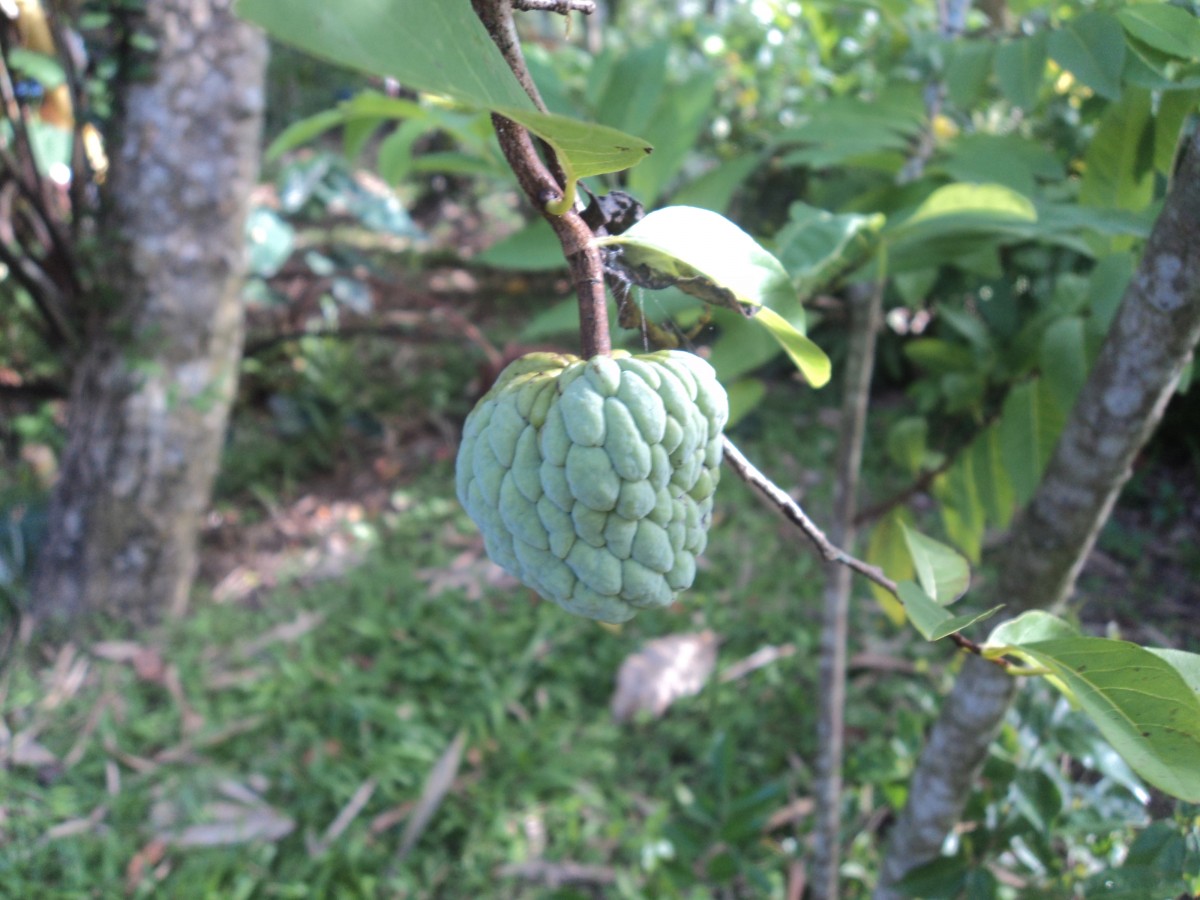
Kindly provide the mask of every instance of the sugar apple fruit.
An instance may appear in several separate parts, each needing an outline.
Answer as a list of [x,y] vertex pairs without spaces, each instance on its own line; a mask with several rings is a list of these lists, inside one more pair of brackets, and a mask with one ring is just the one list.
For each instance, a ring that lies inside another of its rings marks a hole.
[[635,356],[619,351],[585,361],[570,355],[531,353],[511,363],[467,418],[456,464],[456,486],[459,499],[482,532],[489,557],[544,597],[577,614],[609,622],[627,621],[638,609],[664,606],[694,581],[696,556],[704,550],[722,454],[721,431],[728,417],[728,400],[710,365],[694,355],[670,350]]

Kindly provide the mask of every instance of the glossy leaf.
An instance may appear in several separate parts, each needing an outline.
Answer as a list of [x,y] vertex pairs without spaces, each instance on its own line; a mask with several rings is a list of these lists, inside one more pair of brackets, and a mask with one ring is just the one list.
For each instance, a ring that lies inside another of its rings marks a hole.
[[827,384],[831,376],[832,363],[822,349],[798,330],[786,319],[771,309],[765,307],[760,309],[754,320],[767,329],[787,354],[793,363],[812,387],[819,388]]
[[668,207],[652,212],[627,231],[619,235],[599,238],[598,245],[620,247],[624,265],[676,283],[679,288],[710,303],[731,308],[741,305],[754,314],[754,322],[768,330],[814,388],[822,386],[830,379],[830,364],[827,356],[790,320],[776,310],[798,311],[795,289],[779,261],[739,227],[719,214],[693,207]]
[[1172,666],[1181,676],[1193,692],[1200,695],[1200,654],[1169,648],[1146,648]]
[[1072,638],[1080,636],[1078,630],[1063,619],[1041,610],[1031,610],[1001,624],[992,631],[984,645],[986,655],[993,656],[1003,655],[1005,647],[1041,641]]

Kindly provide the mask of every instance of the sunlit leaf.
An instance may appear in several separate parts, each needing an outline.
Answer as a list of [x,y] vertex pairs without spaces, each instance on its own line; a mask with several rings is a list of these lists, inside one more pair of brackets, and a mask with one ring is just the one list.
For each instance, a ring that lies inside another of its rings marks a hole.
[[410,88],[447,97],[471,108],[492,110],[520,123],[553,146],[569,179],[623,170],[639,163],[651,149],[646,142],[614,129],[537,111],[466,0],[357,0],[352,4],[329,4],[321,0],[238,0],[238,14],[266,29],[273,37],[344,66],[396,80]]
[[1192,802],[1200,802],[1200,717],[1200,698],[1170,661],[1133,643],[1090,637],[1073,637],[1048,640],[1010,642],[1012,649],[1050,672],[1050,681],[1065,689],[1097,726],[1103,736],[1141,777],[1170,795]]
[[773,336],[814,388],[827,384],[831,373],[828,357],[790,320],[775,310],[782,308],[802,315],[792,283],[779,261],[738,226],[721,215],[700,208],[672,206],[652,212],[624,233],[598,239],[597,244],[621,248],[621,264],[646,276],[669,281],[682,290],[709,303],[731,309],[745,308]]
[[755,317],[755,321],[766,328],[777,341],[811,386],[815,388],[823,387],[830,380],[832,367],[831,362],[823,350],[772,309],[763,307]]
[[[904,511],[897,508],[879,520],[871,530],[866,553],[866,561],[880,568],[892,580],[898,582],[908,581],[916,574],[903,532]],[[872,594],[890,620],[897,626],[904,624],[906,616],[903,606],[892,593],[871,581],[869,586]]]

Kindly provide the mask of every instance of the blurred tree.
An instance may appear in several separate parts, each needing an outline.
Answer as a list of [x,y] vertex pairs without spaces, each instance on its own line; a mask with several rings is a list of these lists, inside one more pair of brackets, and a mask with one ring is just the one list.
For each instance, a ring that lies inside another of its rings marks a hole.
[[102,225],[98,285],[87,301],[86,331],[71,385],[67,443],[51,504],[47,537],[33,584],[33,612],[37,619],[74,619],[84,613],[101,613],[138,622],[184,607],[195,569],[197,533],[215,475],[241,350],[243,326],[239,290],[245,268],[243,230],[249,195],[257,180],[266,48],[260,33],[234,17],[231,0],[157,0],[146,4],[136,46],[149,47],[136,77],[118,91]]

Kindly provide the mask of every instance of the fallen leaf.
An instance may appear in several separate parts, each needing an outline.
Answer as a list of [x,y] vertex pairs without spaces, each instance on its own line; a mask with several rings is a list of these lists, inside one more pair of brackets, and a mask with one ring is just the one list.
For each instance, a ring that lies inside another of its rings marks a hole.
[[796,646],[790,643],[778,646],[770,645],[763,647],[746,657],[728,666],[721,674],[720,679],[721,683],[728,683],[766,666],[780,659],[787,658],[796,652]]
[[718,638],[714,632],[707,630],[698,633],[672,635],[650,641],[640,650],[625,659],[618,671],[616,689],[611,701],[612,715],[617,722],[628,721],[640,712],[659,719],[676,700],[700,693],[715,667]]
[[367,779],[356,791],[328,827],[320,839],[309,844],[308,851],[311,859],[323,855],[344,832],[358,815],[369,801],[377,786],[376,779]]
[[533,861],[506,864],[499,867],[495,874],[500,877],[518,878],[543,885],[552,889],[572,884],[613,884],[616,879],[616,870],[610,867],[569,862]]
[[420,569],[416,573],[416,577],[427,584],[429,595],[435,598],[446,592],[461,590],[469,601],[481,601],[485,589],[509,589],[519,586],[520,582],[483,554],[482,545],[462,551],[445,567]]
[[409,819],[397,850],[396,862],[402,861],[417,842],[453,784],[460,765],[466,741],[466,731],[460,730],[429,773],[412,815]]
[[273,842],[291,833],[295,821],[267,804],[248,806],[238,803],[217,801],[207,804],[200,809],[197,817],[207,820],[162,836],[171,844],[180,847],[206,847],[234,845],[259,841]]

